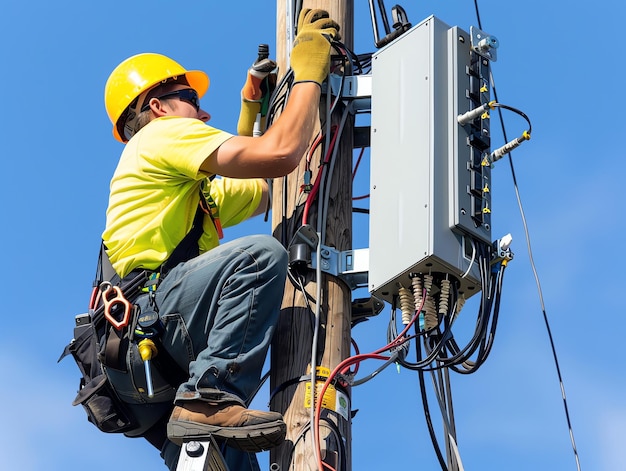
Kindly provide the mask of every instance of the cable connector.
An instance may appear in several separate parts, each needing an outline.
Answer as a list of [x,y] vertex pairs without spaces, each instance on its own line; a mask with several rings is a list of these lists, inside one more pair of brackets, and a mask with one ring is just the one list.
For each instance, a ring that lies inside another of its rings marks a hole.
[[493,248],[492,259],[490,263],[493,265],[500,263],[506,263],[513,259],[514,255],[510,248],[512,241],[512,235],[509,233],[493,242]]
[[496,101],[491,101],[484,104],[457,117],[457,120],[460,125],[465,125],[471,122],[477,118],[482,116],[484,113],[490,109],[494,109]]
[[310,193],[312,191],[313,187],[312,182],[311,184],[312,172],[311,170],[305,170],[303,176],[303,183],[300,188],[302,192],[306,193]]
[[488,165],[490,165],[498,160],[516,148],[524,142],[530,139],[530,135],[529,131],[524,131],[522,135],[519,137],[510,141],[503,146],[499,148],[494,151],[485,159]]

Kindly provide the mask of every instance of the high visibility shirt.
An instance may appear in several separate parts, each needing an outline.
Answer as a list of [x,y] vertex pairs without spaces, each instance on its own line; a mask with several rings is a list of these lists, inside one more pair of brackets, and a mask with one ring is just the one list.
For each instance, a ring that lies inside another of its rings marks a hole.
[[[216,178],[211,181],[206,174],[200,172],[200,166],[222,143],[231,138],[231,134],[209,126],[197,119],[177,117],[162,117],[152,121],[141,129],[126,145],[111,181],[109,203],[106,215],[106,226],[102,237],[113,266],[122,278],[135,268],[156,269],[165,261],[191,228],[200,198],[201,184],[217,206],[222,227],[232,226],[250,217],[259,206],[262,195],[262,179],[246,179]],[[209,216],[205,216],[203,226],[203,233],[199,240],[200,254],[218,245],[219,240],[215,225]]]

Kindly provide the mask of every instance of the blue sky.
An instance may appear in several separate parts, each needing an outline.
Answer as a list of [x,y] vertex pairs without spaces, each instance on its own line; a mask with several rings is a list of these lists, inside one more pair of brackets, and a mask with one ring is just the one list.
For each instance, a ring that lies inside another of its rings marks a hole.
[[[106,207],[109,181],[123,146],[113,139],[103,104],[103,87],[110,71],[125,58],[140,52],[158,52],[171,56],[186,67],[207,70],[213,83],[202,105],[213,115],[211,125],[235,132],[240,90],[259,43],[275,44],[275,2],[173,2],[138,0],[91,2],[10,1],[4,6],[0,34],[4,112],[0,116],[0,152],[5,163],[0,191],[3,226],[0,237],[5,269],[1,274],[0,401],[3,405],[2,469],[38,470],[125,469],[165,469],[156,451],[145,442],[100,433],[88,423],[82,410],[71,406],[79,376],[73,361],[55,362],[71,335],[74,315],[86,309]],[[617,293],[623,288],[623,257],[619,241],[625,229],[623,183],[626,166],[621,139],[626,135],[623,114],[624,51],[622,33],[626,7],[620,2],[601,0],[592,3],[510,2],[480,0],[479,5],[483,29],[499,38],[498,60],[492,67],[500,102],[522,109],[533,122],[533,138],[512,155],[547,313],[557,349],[582,470],[626,470],[623,441],[626,434],[625,379],[621,362],[624,309]],[[512,233],[515,258],[506,272],[498,333],[490,358],[476,374],[452,378],[458,443],[465,470],[576,470],[558,382],[508,162],[502,159],[493,170],[494,234]],[[415,372],[390,368],[374,380],[354,389],[353,469],[439,469],[425,427]],[[431,15],[466,30],[477,23],[472,0],[402,3],[413,25]],[[352,335],[365,353],[385,345],[388,306],[378,318],[355,328]],[[375,51],[366,0],[357,0],[355,4],[355,53]],[[249,233],[270,233],[270,225],[258,219],[227,233],[229,239]],[[355,248],[367,247],[367,217],[355,215]],[[524,125],[512,115],[504,114],[508,135],[513,138]],[[368,188],[368,174],[364,171],[357,176],[357,188]],[[268,392],[262,391],[256,406],[265,406]],[[441,424],[433,401],[430,406],[435,424]],[[372,371],[378,364],[363,363],[360,371]],[[475,316],[470,302],[461,315]],[[261,456],[263,470],[268,468],[266,455]]]

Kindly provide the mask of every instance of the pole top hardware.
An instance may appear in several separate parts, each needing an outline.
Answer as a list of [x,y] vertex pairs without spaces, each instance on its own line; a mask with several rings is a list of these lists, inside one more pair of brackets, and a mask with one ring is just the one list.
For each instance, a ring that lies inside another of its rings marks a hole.
[[472,49],[481,56],[493,62],[497,61],[497,56],[496,51],[499,46],[499,42],[496,37],[488,34],[477,28],[472,26],[470,27],[471,43]]

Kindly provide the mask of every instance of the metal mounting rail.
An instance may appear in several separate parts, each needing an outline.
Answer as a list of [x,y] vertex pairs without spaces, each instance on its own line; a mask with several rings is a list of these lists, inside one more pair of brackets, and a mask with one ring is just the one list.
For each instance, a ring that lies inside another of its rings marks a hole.
[[193,441],[185,442],[182,446],[176,471],[229,471],[217,444],[211,436],[208,440],[200,441]]

